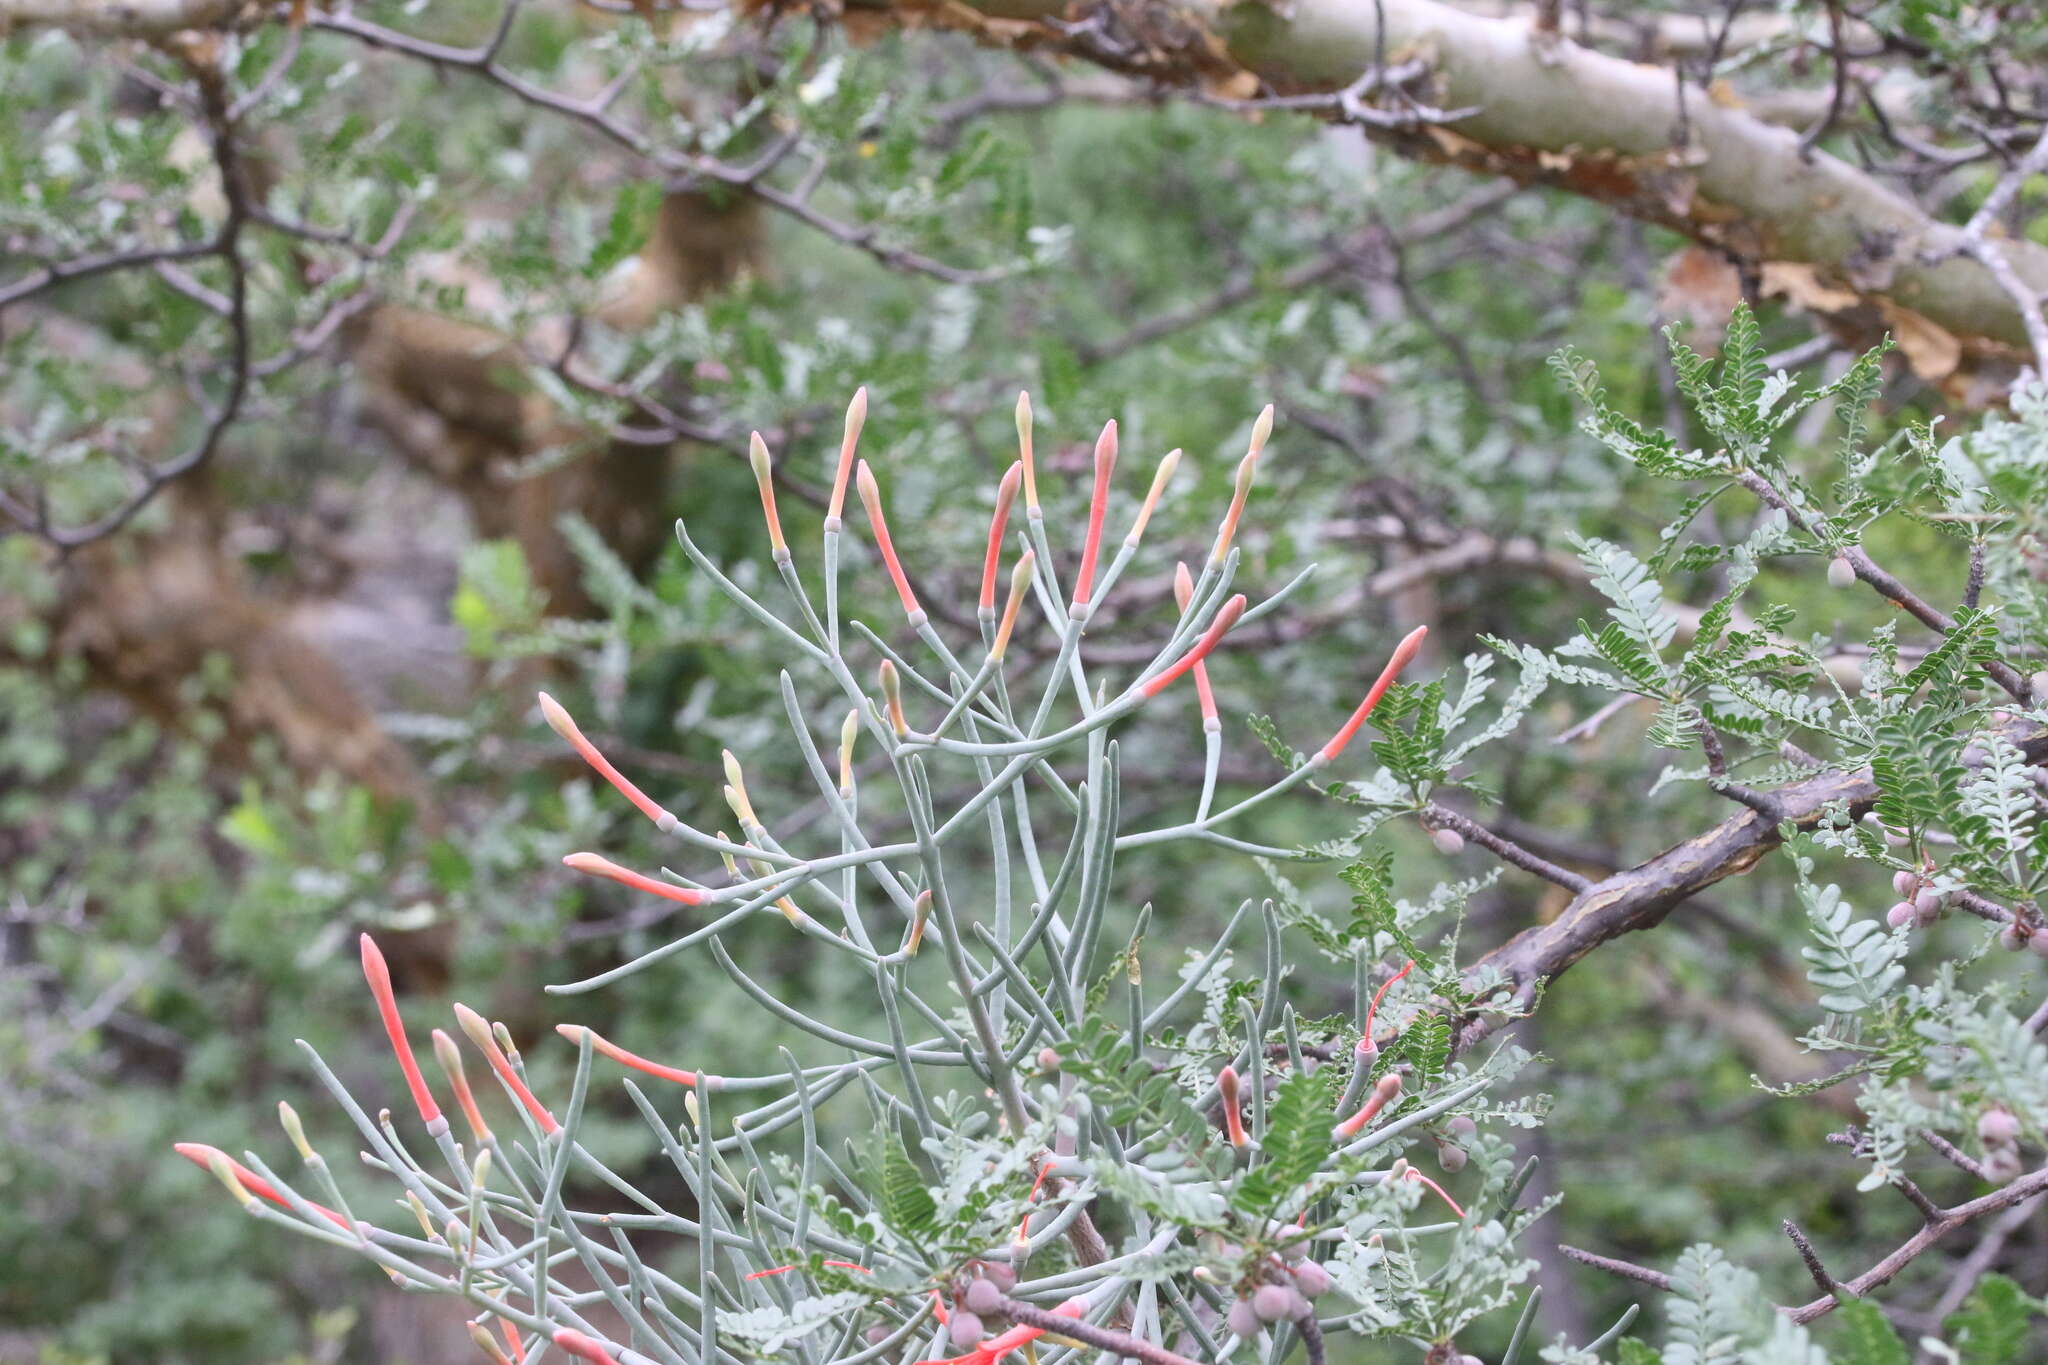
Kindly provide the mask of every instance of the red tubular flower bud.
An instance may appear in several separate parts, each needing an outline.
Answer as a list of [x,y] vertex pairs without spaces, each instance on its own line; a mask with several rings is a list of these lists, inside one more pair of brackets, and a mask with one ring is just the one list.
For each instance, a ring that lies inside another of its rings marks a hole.
[[561,1328],[553,1332],[552,1337],[554,1344],[570,1355],[595,1365],[619,1365],[617,1359],[598,1341],[580,1332],[567,1328]]
[[773,552],[779,557],[788,553],[779,519],[773,482],[772,458],[759,432],[752,432],[750,436],[749,460],[756,481]]
[[1233,1147],[1244,1148],[1249,1140],[1241,1116],[1239,1077],[1233,1066],[1225,1065],[1218,1074],[1218,1089],[1228,1139]]
[[856,470],[856,483],[874,533],[878,549],[907,616],[914,619],[922,616],[922,610],[897,557],[884,515],[877,484],[867,463],[860,460]]
[[843,436],[827,513],[828,519],[839,519],[842,515],[848,481],[853,468],[855,451],[867,416],[868,400],[866,387],[859,387],[846,412]]
[[1118,452],[1117,423],[1112,419],[1105,424],[1096,444],[1094,454],[1094,478],[1087,529],[1072,602],[1076,609],[1089,603],[1098,562],[1110,483]]
[[1244,510],[1254,479],[1259,452],[1255,450],[1243,457],[1236,473],[1232,499],[1220,525],[1211,560],[1212,566],[1220,565],[1226,558]]
[[1465,1211],[1437,1182],[1411,1166],[1406,1169],[1406,1178],[1421,1182],[1436,1194],[1461,1220],[1466,1216]]
[[1427,626],[1418,626],[1398,644],[1388,662],[1358,707],[1337,733],[1320,751],[1320,757],[1327,761],[1335,759],[1349,743],[1398,676],[1419,651],[1427,632]]
[[1333,1135],[1336,1140],[1347,1140],[1355,1136],[1394,1099],[1399,1095],[1403,1084],[1401,1076],[1395,1072],[1389,1072],[1376,1082],[1373,1092],[1357,1112],[1335,1126]]
[[437,1028],[432,1031],[432,1041],[435,1054],[475,1140],[487,1146],[492,1140],[492,1133],[482,1116],[467,1078],[457,1046],[445,1031]]
[[455,1003],[453,1009],[459,1025],[470,1040],[483,1053],[494,1072],[532,1116],[543,1132],[550,1135],[558,1131],[560,1126],[549,1111],[540,1103],[516,1071],[482,1016],[461,1003]]
[[1002,545],[1008,518],[1020,483],[1023,467],[1021,462],[1014,462],[1003,476],[999,484],[987,542],[979,600],[981,609],[990,611],[994,609],[996,583]]
[[1029,511],[1036,512],[1040,506],[1036,487],[1032,437],[1033,416],[1031,402],[1028,392],[1020,392],[1015,409],[1015,418],[1019,445],[1026,505]]
[[[1192,669],[1202,716],[1206,728],[1218,722],[1218,714],[1205,663],[1197,659]],[[1184,614],[1192,598],[1193,585],[1191,575],[1184,561],[1176,564],[1174,583],[1175,601]]]
[[645,794],[610,763],[583,734],[570,714],[546,692],[538,693],[539,705],[546,723],[575,750],[584,761],[652,821],[665,826],[674,823],[674,817]]
[[704,898],[704,892],[658,880],[627,869],[591,852],[577,852],[563,857],[563,864],[573,870],[610,879],[638,890],[687,905],[698,905]]
[[[225,1170],[250,1194],[288,1210],[292,1206],[270,1183],[217,1148],[200,1143],[176,1143],[173,1150],[203,1169],[216,1173]],[[312,1208],[343,1230],[353,1233],[355,1229],[341,1214],[314,1203]]]
[[1227,601],[1212,622],[1209,628],[1189,652],[1176,663],[1141,687],[1141,695],[1146,698],[1154,697],[1182,674],[1207,657],[1243,613],[1246,606],[1246,597],[1239,593]]
[[381,951],[368,933],[362,933],[359,940],[362,969],[376,1004],[396,1058],[423,1122],[431,1126],[442,1119],[439,1107],[427,1086],[414,1057],[395,999],[387,963]]
[[[666,1066],[639,1056],[611,1042],[584,1026],[572,1024],[556,1025],[556,1032],[572,1043],[580,1045],[584,1034],[589,1036],[593,1050],[630,1068],[686,1086],[694,1087],[700,1084],[700,1074]],[[702,1077],[702,1083],[711,1086],[714,1078]]]
[[1379,987],[1369,1004],[1360,1041],[1361,1047],[1373,1042],[1374,1024],[1377,1008],[1392,986],[1411,972],[1415,964],[1412,958],[1404,963],[1403,967]]

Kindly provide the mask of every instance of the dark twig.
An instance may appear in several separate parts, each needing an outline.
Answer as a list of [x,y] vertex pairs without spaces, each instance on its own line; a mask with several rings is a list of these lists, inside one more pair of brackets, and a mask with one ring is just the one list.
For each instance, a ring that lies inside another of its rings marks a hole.
[[1465,838],[1483,847],[1507,863],[1576,893],[1584,894],[1593,884],[1591,879],[1550,862],[1524,847],[1499,835],[1468,817],[1433,800],[1424,808],[1427,822],[1455,831]]
[[1831,1297],[1838,1297],[1841,1291],[1839,1285],[1824,1267],[1817,1252],[1796,1224],[1789,1219],[1782,1222],[1782,1229],[1793,1244],[1818,1288]]
[[1559,1249],[1567,1258],[1585,1265],[1668,1292],[1672,1286],[1672,1278],[1665,1273],[1629,1262],[1602,1256],[1568,1245],[1560,1244]]
[[1198,1365],[1198,1363],[1165,1348],[1123,1332],[1059,1315],[1023,1301],[1005,1298],[1000,1306],[1002,1315],[1019,1324],[1036,1328],[1152,1365]]

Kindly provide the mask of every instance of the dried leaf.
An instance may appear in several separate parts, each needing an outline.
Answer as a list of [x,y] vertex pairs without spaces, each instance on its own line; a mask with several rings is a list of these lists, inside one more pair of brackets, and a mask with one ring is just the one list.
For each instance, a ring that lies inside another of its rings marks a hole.
[[1878,299],[1877,303],[1887,325],[1916,376],[1930,382],[1940,382],[1956,370],[1961,360],[1962,348],[1958,338],[1923,315],[1886,299]]

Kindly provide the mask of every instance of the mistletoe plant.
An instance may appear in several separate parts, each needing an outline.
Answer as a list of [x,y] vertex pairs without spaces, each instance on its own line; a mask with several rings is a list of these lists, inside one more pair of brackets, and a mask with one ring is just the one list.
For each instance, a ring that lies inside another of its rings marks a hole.
[[[1300,856],[1231,832],[1243,816],[1337,766],[1421,643],[1421,629],[1403,639],[1342,729],[1259,793],[1219,804],[1220,722],[1204,660],[1231,631],[1276,609],[1306,574],[1255,605],[1239,591],[1236,535],[1273,418],[1258,418],[1212,546],[1197,570],[1177,569],[1177,617],[1133,674],[1100,679],[1080,648],[1094,611],[1124,578],[1180,457],[1163,457],[1119,544],[1104,550],[1119,445],[1114,421],[1095,444],[1091,503],[1071,576],[1063,582],[1038,488],[1028,396],[1017,404],[1019,456],[996,490],[971,646],[935,628],[892,541],[877,477],[856,455],[866,391],[850,405],[826,517],[815,596],[781,530],[769,450],[751,445],[772,561],[789,596],[780,611],[740,588],[677,526],[687,559],[786,648],[794,666],[779,678],[790,733],[825,815],[782,825],[728,752],[724,793],[738,836],[685,823],[609,762],[554,699],[539,697],[546,723],[677,846],[679,865],[719,858],[725,875],[635,872],[591,852],[565,861],[701,919],[664,945],[591,978],[548,988],[572,997],[644,971],[722,970],[765,1015],[810,1034],[839,1059],[806,1066],[786,1050],[737,1075],[651,1060],[580,1025],[559,1028],[577,1060],[567,1097],[535,1094],[508,1030],[457,1004],[456,1020],[519,1116],[513,1133],[486,1121],[453,1037],[435,1029],[432,1047],[467,1133],[460,1139],[416,1060],[377,944],[363,936],[362,963],[421,1127],[356,1097],[309,1047],[306,1061],[362,1135],[364,1162],[396,1183],[401,1227],[357,1214],[288,1107],[280,1115],[307,1173],[295,1186],[258,1157],[184,1145],[258,1219],[366,1256],[404,1289],[460,1296],[480,1311],[471,1334],[491,1360],[537,1362],[552,1349],[586,1361],[678,1365],[771,1358],[835,1365],[944,1359],[987,1365],[1018,1351],[1045,1364],[1098,1352],[1168,1365],[1198,1359],[1321,1360],[1330,1331],[1410,1339],[1437,1362],[1460,1361],[1455,1336],[1477,1317],[1512,1305],[1531,1268],[1511,1246],[1548,1203],[1520,1203],[1528,1172],[1489,1126],[1534,1124],[1539,1105],[1491,1097],[1527,1059],[1511,1044],[1454,1059],[1450,1019],[1474,999],[1453,960],[1413,952],[1422,917],[1460,909],[1460,887],[1417,907],[1392,902],[1380,866],[1360,864],[1358,915],[1316,943],[1350,965],[1358,996],[1349,1014],[1306,1019],[1287,1000],[1283,907],[1246,903],[1165,978],[1144,949],[1151,910],[1118,902],[1118,855],[1170,840],[1272,861]],[[1133,830],[1120,812],[1118,725],[1189,675],[1201,716],[1204,774],[1186,819]],[[720,936],[760,914],[779,914],[809,951],[847,956],[871,979],[886,1033],[871,1037],[813,1014],[758,982]],[[688,1211],[671,1208],[607,1166],[582,1138],[594,1084],[614,1064],[664,1085],[623,1085],[691,1195]],[[849,486],[905,616],[897,645],[839,608]],[[865,1107],[866,1140],[833,1150],[825,1108],[841,1095]],[[1264,931],[1250,980],[1232,980],[1233,946],[1248,919]],[[1419,1144],[1470,1186],[1456,1198],[1403,1156]],[[862,780],[861,745],[879,750],[888,782]],[[1037,682],[1009,664],[1034,639]]]

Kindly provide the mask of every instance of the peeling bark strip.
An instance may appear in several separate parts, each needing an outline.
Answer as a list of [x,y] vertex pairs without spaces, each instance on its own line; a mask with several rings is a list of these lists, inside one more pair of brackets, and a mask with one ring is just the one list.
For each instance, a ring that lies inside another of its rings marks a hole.
[[[1895,332],[1923,322],[1985,350],[2022,349],[2029,339],[2019,309],[1984,264],[1961,254],[1964,234],[1849,164],[1815,149],[1802,156],[1797,133],[1756,117],[1723,95],[1692,87],[1680,94],[1672,70],[1611,57],[1533,30],[1528,20],[1482,18],[1432,0],[1073,0],[851,0],[845,19],[857,31],[887,24],[964,30],[993,46],[1055,51],[1180,87],[1243,96],[1255,81],[1281,93],[1336,93],[1378,62],[1427,62],[1435,76],[1438,105],[1478,111],[1446,125],[1378,136],[1404,155],[1563,189],[1686,234],[1759,269],[1768,264],[1810,268],[1815,285],[1793,301],[1831,312],[1862,304]],[[2036,290],[2048,290],[2048,249],[2018,241],[2001,243],[2018,278]]]
[[[1824,773],[1770,792],[1782,819],[1773,821],[1748,808],[1704,833],[1672,847],[1636,867],[1620,871],[1585,888],[1553,922],[1526,930],[1472,964],[1474,970],[1495,967],[1515,983],[1518,1009],[1532,1000],[1536,991],[1605,942],[1630,932],[1654,927],[1688,898],[1724,879],[1745,873],[1781,842],[1776,827],[1785,821],[1810,829],[1829,806],[1845,803],[1858,818],[1872,807],[1880,794],[1868,768],[1853,771]],[[1470,1049],[1508,1021],[1495,1013],[1468,1018],[1457,1036],[1457,1051]],[[2035,725],[2009,734],[2031,765],[2048,759],[2048,730]]]

